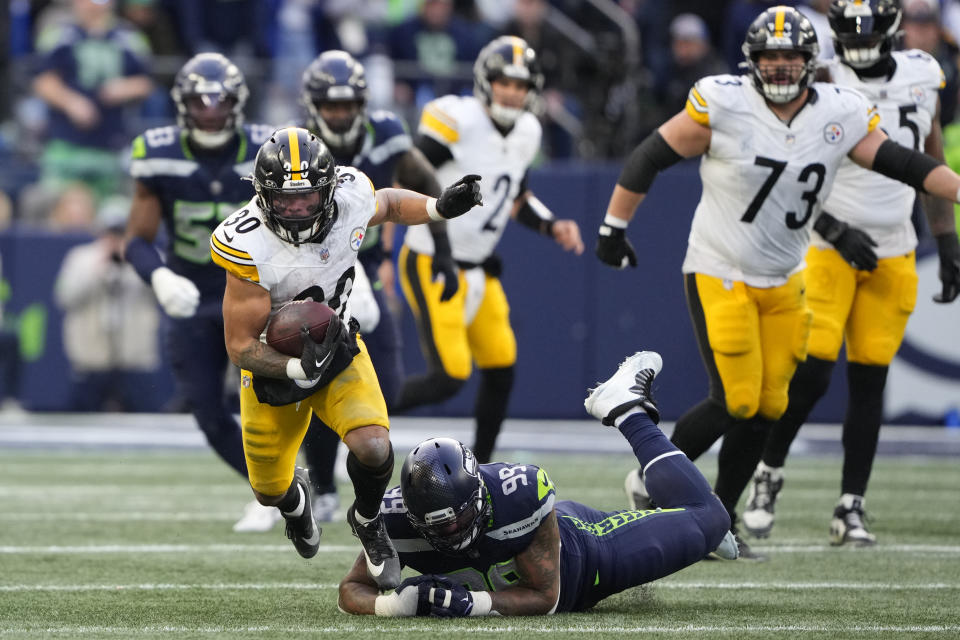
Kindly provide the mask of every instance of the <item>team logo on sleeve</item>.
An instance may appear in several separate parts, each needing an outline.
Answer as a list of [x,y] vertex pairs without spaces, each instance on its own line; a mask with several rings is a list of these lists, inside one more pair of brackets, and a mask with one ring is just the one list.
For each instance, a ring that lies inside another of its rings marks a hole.
[[919,104],[923,102],[925,98],[925,91],[923,87],[919,86],[911,86],[910,89],[910,93],[912,98],[915,103]]
[[352,250],[358,252],[365,236],[365,227],[357,227],[352,230],[349,243]]
[[844,133],[842,126],[838,123],[832,122],[825,126],[823,133],[825,141],[829,144],[837,144],[842,140]]

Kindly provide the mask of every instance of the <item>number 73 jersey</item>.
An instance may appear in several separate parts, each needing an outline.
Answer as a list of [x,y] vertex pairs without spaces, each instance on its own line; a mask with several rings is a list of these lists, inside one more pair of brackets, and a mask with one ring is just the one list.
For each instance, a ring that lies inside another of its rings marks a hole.
[[762,288],[782,285],[794,273],[801,269],[809,242],[811,221],[818,215],[840,165],[852,148],[880,122],[876,110],[858,91],[819,82],[810,86],[808,100],[788,123],[778,119],[747,76],[718,75],[700,79],[689,93],[685,111],[697,122],[711,129],[710,149],[701,158],[700,174],[704,190],[694,215],[683,272],[705,274]]

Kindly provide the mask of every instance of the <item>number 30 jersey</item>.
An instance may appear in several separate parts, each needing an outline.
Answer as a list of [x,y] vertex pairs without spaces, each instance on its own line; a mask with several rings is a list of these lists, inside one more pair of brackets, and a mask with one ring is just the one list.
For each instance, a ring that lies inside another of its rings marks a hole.
[[810,222],[818,214],[842,161],[856,144],[879,124],[879,116],[867,100],[854,90],[823,83],[811,84],[808,101],[788,123],[778,119],[747,76],[717,75],[700,79],[689,93],[686,111],[695,121],[712,129],[710,147],[701,159],[700,174],[704,190],[694,215],[683,273],[697,272],[762,288],[783,285],[792,274],[801,269],[810,238]]
[[[466,174],[482,175],[480,186],[483,204],[472,210],[469,216],[462,216],[447,222],[447,233],[450,239],[453,257],[457,260],[479,264],[492,254],[506,226],[514,201],[519,194],[524,177],[540,148],[542,129],[537,117],[525,111],[506,135],[501,134],[493,124],[482,103],[474,97],[464,97],[449,95],[433,100],[424,107],[418,132],[435,140],[449,149],[453,159],[436,169],[440,186],[448,186]],[[428,227],[424,225],[407,228],[404,243],[415,253],[433,255],[433,242]]]
[[297,246],[282,240],[266,226],[264,215],[255,198],[216,227],[210,240],[210,250],[214,262],[236,277],[256,283],[270,292],[272,313],[289,300],[311,297],[315,301],[324,302],[337,312],[341,319],[349,318],[349,296],[356,278],[357,253],[366,232],[367,224],[376,212],[376,199],[372,184],[365,174],[351,167],[337,167],[338,182],[334,197],[338,216],[326,237],[318,243],[307,242]]
[[[945,84],[943,72],[935,59],[922,50],[893,51],[895,70],[890,78],[862,79],[847,65],[836,61],[830,68],[833,81],[839,85],[856,89],[875,105],[880,115],[882,128],[891,139],[906,147],[922,151],[937,112],[938,92]],[[836,217],[864,230],[878,243],[877,256],[883,258],[906,254],[916,248],[917,240],[911,217],[916,192],[913,188],[900,182],[863,168],[847,159],[841,165],[833,188],[823,208]],[[815,233],[812,242],[823,249],[830,245]]]

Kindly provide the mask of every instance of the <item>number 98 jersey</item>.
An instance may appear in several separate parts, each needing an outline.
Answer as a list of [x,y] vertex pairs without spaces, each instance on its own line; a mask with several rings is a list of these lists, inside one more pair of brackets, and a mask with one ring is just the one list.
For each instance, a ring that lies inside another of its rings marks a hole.
[[701,79],[690,91],[685,111],[697,122],[711,129],[710,147],[699,164],[703,193],[694,215],[683,273],[701,273],[724,279],[742,281],[751,286],[764,288],[783,285],[791,274],[801,269],[810,238],[810,227],[832,185],[839,166],[853,147],[880,122],[875,109],[855,90],[817,82],[810,87],[808,100],[788,123],[778,119],[747,76],[718,75]]
[[318,302],[324,302],[337,312],[341,319],[349,319],[349,296],[355,280],[357,254],[366,232],[367,224],[376,212],[376,199],[372,184],[365,174],[351,167],[337,167],[338,183],[334,195],[338,216],[326,237],[320,243],[305,242],[297,247],[282,240],[266,226],[263,213],[255,198],[217,226],[210,239],[210,250],[214,262],[236,277],[258,284],[270,292],[272,312],[290,300],[309,297]]
[[[437,168],[437,179],[444,188],[467,174],[479,174],[482,178],[480,186],[483,203],[468,214],[446,222],[453,256],[456,260],[479,264],[492,254],[503,233],[515,200],[519,194],[524,177],[540,148],[542,131],[540,123],[532,113],[524,112],[505,136],[494,126],[483,105],[476,98],[447,95],[432,101],[424,107],[419,128],[420,134],[431,138],[449,149],[453,159]],[[404,243],[415,253],[433,255],[433,242],[427,225],[408,227]]]
[[532,465],[516,465],[501,463],[479,465],[479,472],[487,490],[490,506],[490,518],[481,534],[481,539],[469,552],[462,555],[448,555],[437,551],[415,531],[407,518],[400,487],[394,487],[385,494],[381,508],[387,531],[397,551],[402,566],[408,566],[423,574],[445,574],[459,584],[469,585],[471,589],[494,591],[512,586],[519,578],[514,557],[529,546],[539,525],[554,510],[555,488],[544,470]]
[[[856,89],[875,105],[881,117],[881,127],[892,140],[911,149],[922,151],[937,113],[938,91],[946,84],[940,66],[932,56],[920,50],[891,52],[896,69],[890,78],[862,79],[847,65],[838,62],[831,65],[831,76],[837,84]],[[847,159],[841,165],[833,188],[823,208],[836,217],[864,230],[878,243],[877,256],[883,258],[904,255],[916,248],[917,240],[911,216],[916,193],[912,187],[862,167]],[[814,233],[813,241],[816,246],[827,248],[831,246]]]

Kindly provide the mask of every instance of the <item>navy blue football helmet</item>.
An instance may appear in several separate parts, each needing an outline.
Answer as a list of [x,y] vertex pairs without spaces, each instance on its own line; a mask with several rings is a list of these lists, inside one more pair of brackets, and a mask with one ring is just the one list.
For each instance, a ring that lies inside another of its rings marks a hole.
[[337,183],[336,166],[331,153],[319,138],[302,128],[289,127],[275,131],[259,150],[255,159],[253,180],[259,206],[263,212],[266,225],[283,240],[297,246],[305,242],[320,242],[326,237],[338,217],[334,196]]
[[[793,7],[775,6],[761,13],[750,25],[741,49],[746,59],[744,65],[753,79],[756,89],[770,102],[785,103],[795,99],[814,79],[819,49],[816,33],[809,19]],[[763,75],[758,67],[757,60],[762,51],[798,51],[805,60],[799,69],[781,65]],[[780,78],[787,74],[793,76],[786,84]]]
[[177,108],[177,121],[179,126],[187,130],[193,143],[205,148],[218,148],[229,142],[243,122],[243,110],[250,93],[243,75],[237,66],[220,53],[201,53],[188,60],[176,75],[171,92],[171,96]]
[[[303,73],[301,84],[301,101],[308,114],[307,127],[317,133],[337,155],[345,155],[355,150],[366,119],[365,109],[368,97],[368,88],[363,65],[345,51],[331,50],[323,53],[313,60]],[[325,105],[339,104],[345,107],[336,117],[321,117],[320,106]]]
[[854,68],[863,69],[871,67],[890,55],[898,36],[902,13],[899,0],[833,0],[828,11],[828,18],[834,40],[836,51],[845,63]]
[[406,458],[401,471],[401,491],[409,520],[414,528],[438,551],[449,554],[462,554],[478,542],[487,523],[490,508],[485,485],[479,472],[479,467],[473,452],[458,441],[448,438],[433,438],[420,443]]

